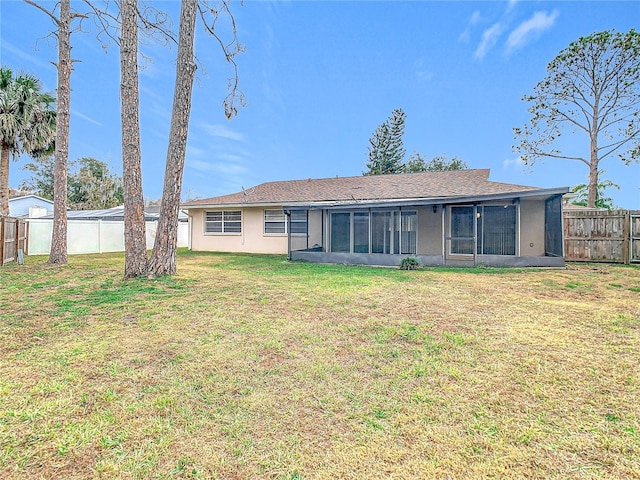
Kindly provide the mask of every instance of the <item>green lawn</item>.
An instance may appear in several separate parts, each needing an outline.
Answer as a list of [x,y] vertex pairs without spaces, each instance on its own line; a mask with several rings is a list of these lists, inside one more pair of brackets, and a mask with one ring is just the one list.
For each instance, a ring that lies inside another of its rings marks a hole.
[[369,479],[640,478],[640,267],[573,264],[562,270],[427,269],[418,271],[289,263],[282,257],[180,252],[177,277],[123,281],[123,255],[72,256],[67,267],[46,266],[44,257],[28,257],[25,266],[8,265],[0,270],[0,479],[165,479],[184,478]]

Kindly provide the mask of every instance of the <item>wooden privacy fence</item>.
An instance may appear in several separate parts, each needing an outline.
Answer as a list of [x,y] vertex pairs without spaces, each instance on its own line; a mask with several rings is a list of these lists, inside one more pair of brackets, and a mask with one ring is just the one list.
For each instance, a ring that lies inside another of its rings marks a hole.
[[564,210],[564,230],[565,260],[572,261],[606,262],[627,264],[640,262],[640,211],[617,210],[613,211],[577,210],[579,211]]
[[1,266],[12,261],[17,261],[19,249],[25,254],[27,253],[27,224],[24,219],[8,217],[0,217],[0,246],[0,252]]

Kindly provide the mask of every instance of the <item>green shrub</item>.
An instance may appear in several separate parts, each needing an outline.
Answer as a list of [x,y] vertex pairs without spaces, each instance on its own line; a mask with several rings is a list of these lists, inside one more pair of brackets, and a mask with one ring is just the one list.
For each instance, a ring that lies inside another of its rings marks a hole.
[[415,257],[407,257],[403,259],[402,259],[400,263],[400,269],[405,270],[415,270],[419,268],[420,266],[420,261]]

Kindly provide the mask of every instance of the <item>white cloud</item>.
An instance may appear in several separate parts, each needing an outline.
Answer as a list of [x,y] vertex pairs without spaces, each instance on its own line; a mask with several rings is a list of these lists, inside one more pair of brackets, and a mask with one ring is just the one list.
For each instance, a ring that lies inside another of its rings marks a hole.
[[244,135],[241,133],[232,130],[222,125],[216,124],[210,124],[202,123],[198,126],[203,129],[207,134],[211,136],[229,139],[229,140],[242,141],[244,140]]
[[213,170],[213,167],[211,163],[204,161],[194,159],[190,157],[186,161],[187,166],[188,166],[197,170],[200,171],[208,172]]
[[187,147],[187,152],[190,158],[191,157],[204,157],[207,153],[207,151],[201,148],[193,146],[190,142]]
[[433,77],[433,73],[427,68],[426,63],[424,59],[419,59],[414,62],[413,66],[414,68],[415,74],[418,80],[425,81],[430,81]]
[[552,27],[559,15],[558,9],[551,12],[535,12],[532,17],[522,23],[511,32],[507,40],[507,51],[509,52],[521,48],[532,40],[540,35],[544,31]]
[[483,32],[482,38],[479,45],[474,53],[474,58],[479,59],[483,59],[488,52],[495,46],[499,37],[502,33],[503,27],[501,23],[497,22]]
[[216,171],[224,174],[231,175],[239,175],[248,172],[247,168],[243,166],[233,164],[221,163],[217,163],[214,167]]
[[464,31],[459,35],[458,40],[467,44],[470,40],[472,27],[476,25],[482,21],[482,17],[479,11],[477,10],[473,12],[473,13]]
[[45,61],[34,55],[29,54],[24,50],[14,45],[8,41],[4,37],[2,40],[2,49],[13,54],[19,58],[33,64],[51,71],[55,71],[55,66],[50,62]]
[[524,167],[525,165],[524,161],[523,161],[521,156],[517,157],[503,160],[502,164],[504,169],[514,169]]
[[220,153],[216,156],[219,158],[230,162],[239,163],[244,161],[244,157],[240,155],[229,153]]
[[238,175],[249,171],[246,167],[234,163],[216,162],[212,162],[190,159],[186,162],[188,166],[198,171],[205,172],[215,172],[230,175]]
[[103,126],[103,124],[92,118],[79,112],[74,110],[70,110],[70,114],[74,117],[77,117],[99,126]]

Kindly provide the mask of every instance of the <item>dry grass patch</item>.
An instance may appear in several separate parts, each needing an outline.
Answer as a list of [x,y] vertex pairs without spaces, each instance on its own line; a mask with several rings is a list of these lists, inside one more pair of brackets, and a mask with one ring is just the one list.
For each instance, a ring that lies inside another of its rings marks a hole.
[[640,291],[640,270],[636,267],[575,265],[563,270],[400,270],[288,263],[281,257],[179,252],[177,277],[122,281],[122,255],[72,256],[69,267],[46,267],[39,258],[29,258],[26,265],[0,268],[0,397],[0,477],[12,479],[51,478],[282,478],[640,478]]

